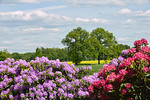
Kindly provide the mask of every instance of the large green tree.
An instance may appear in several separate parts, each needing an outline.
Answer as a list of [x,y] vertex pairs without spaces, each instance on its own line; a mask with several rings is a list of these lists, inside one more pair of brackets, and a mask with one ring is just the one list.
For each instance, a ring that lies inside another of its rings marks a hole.
[[95,49],[96,47],[95,52],[99,52],[97,54],[98,64],[100,64],[100,60],[101,60],[104,54],[108,54],[109,50],[113,48],[111,47],[117,44],[117,42],[115,36],[112,35],[114,34],[107,31],[102,28],[97,28],[93,30],[90,34],[91,37],[95,38],[98,42],[100,44],[96,44],[95,47]]
[[76,65],[82,61],[84,59],[85,59],[87,53],[86,42],[89,37],[89,33],[85,30],[80,27],[79,27],[75,29],[74,29],[66,35],[66,37],[61,41],[63,44],[63,45],[67,46],[69,55],[71,58],[71,59],[75,64]]

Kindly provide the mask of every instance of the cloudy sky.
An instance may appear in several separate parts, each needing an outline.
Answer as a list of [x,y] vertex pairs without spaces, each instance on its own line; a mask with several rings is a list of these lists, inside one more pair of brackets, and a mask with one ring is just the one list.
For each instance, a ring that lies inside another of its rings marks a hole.
[[61,48],[65,47],[61,44],[61,40],[72,30],[78,27],[81,27],[89,32],[99,27],[101,27],[108,31],[113,33],[119,43],[126,44],[130,45],[132,47],[134,41],[143,38],[147,39],[150,43],[150,0],[0,0],[0,50],[7,49],[9,53],[17,52],[21,53],[30,52],[34,52],[37,47],[41,47],[48,48],[57,47]]

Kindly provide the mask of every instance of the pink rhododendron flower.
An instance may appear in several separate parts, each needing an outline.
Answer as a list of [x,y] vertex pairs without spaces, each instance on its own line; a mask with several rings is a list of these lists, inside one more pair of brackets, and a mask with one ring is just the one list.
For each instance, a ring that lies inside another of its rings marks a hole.
[[112,72],[106,79],[106,82],[114,81],[116,78],[117,77],[115,73]]
[[119,72],[119,74],[123,76],[127,74],[129,72],[124,69],[121,69]]
[[143,72],[148,72],[149,70],[149,68],[147,67],[143,67]]
[[113,85],[112,84],[108,84],[104,86],[103,87],[104,92],[108,92],[108,91],[113,89]]
[[150,48],[146,46],[145,46],[141,48],[140,52],[145,53],[146,53],[150,52]]
[[102,69],[99,70],[98,77],[100,77],[104,75],[106,74],[104,73],[111,71],[112,70],[116,70],[116,67],[113,65],[108,65],[106,66]]
[[135,53],[136,52],[136,48],[130,48],[132,49],[128,49],[127,52],[128,54]]
[[126,83],[126,87],[127,91],[131,86],[131,83]]
[[117,74],[116,79],[117,82],[122,82],[123,78],[123,76],[119,74]]
[[135,99],[129,98],[126,99],[129,100],[133,100]]
[[104,85],[105,85],[105,80],[103,79],[101,80],[95,81],[92,83],[94,87],[98,88]]
[[88,91],[91,92],[92,92],[94,87],[93,87],[92,83],[88,88]]
[[126,94],[127,90],[125,89],[121,89],[121,94]]
[[131,65],[132,64],[131,60],[133,60],[129,58],[127,59],[126,59],[122,62],[119,64],[119,69],[121,69]]
[[148,44],[147,40],[143,38],[141,40],[142,43],[147,44]]
[[140,52],[135,53],[132,57],[132,58],[134,61],[142,59],[143,61],[149,59],[149,55],[148,57],[147,55]]
[[138,46],[142,45],[142,41],[140,40],[138,40],[134,42],[135,47],[136,46]]

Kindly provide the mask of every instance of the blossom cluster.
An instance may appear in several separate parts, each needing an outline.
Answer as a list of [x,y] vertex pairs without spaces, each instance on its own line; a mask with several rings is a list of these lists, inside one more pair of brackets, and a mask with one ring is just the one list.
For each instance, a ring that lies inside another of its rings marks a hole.
[[105,64],[102,69],[99,70],[98,77],[99,79],[93,82],[88,88],[90,96],[93,100],[96,99],[105,100],[109,99],[122,100],[138,100],[136,99],[143,100],[150,99],[150,96],[148,95],[150,92],[150,84],[149,86],[150,80],[150,47],[147,46],[147,43],[148,44],[146,39],[142,39],[134,42],[134,45],[136,45],[132,48],[127,50],[123,50],[121,54],[118,58],[119,59],[114,58],[109,64]]
[[36,57],[35,60],[31,60],[30,62],[26,62],[26,61],[21,59],[17,61],[16,61],[12,58],[8,58],[8,59],[4,61],[0,61],[0,99],[3,100],[55,100],[53,99],[59,100],[63,100],[61,99],[68,100],[77,99],[87,100],[89,97],[88,87],[93,81],[97,79],[98,75],[85,76],[85,73],[87,73],[93,67],[86,67],[84,66],[80,68],[76,68],[73,64],[71,65],[65,62],[61,62],[57,59],[58,60],[50,60],[46,57]]

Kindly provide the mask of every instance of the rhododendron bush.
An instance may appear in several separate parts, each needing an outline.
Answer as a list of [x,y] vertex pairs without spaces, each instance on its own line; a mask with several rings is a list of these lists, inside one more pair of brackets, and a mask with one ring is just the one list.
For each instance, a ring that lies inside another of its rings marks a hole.
[[4,61],[0,61],[0,100],[56,100],[70,100],[74,99],[79,100],[85,100],[89,99],[89,97],[88,86],[94,81],[99,79],[95,78],[99,75],[95,74],[90,76],[85,76],[86,74],[92,67],[87,67],[83,66],[82,68],[75,68],[74,64],[70,65],[65,62],[61,62],[57,59],[58,60],[49,60],[48,58],[44,57],[40,58],[36,57],[36,59],[29,62],[27,62],[23,60],[16,61],[13,59],[8,58],[8,59]]
[[90,95],[91,98],[95,100],[96,99],[105,100],[109,99],[108,100],[114,99],[115,100],[142,100],[150,100],[150,47],[147,46],[148,44],[146,39],[142,39],[134,42],[134,47],[128,50],[123,50],[120,56],[119,56],[117,60],[116,58],[112,60],[109,64],[105,64],[102,69],[99,70],[98,76],[99,80],[94,81],[88,88]]

